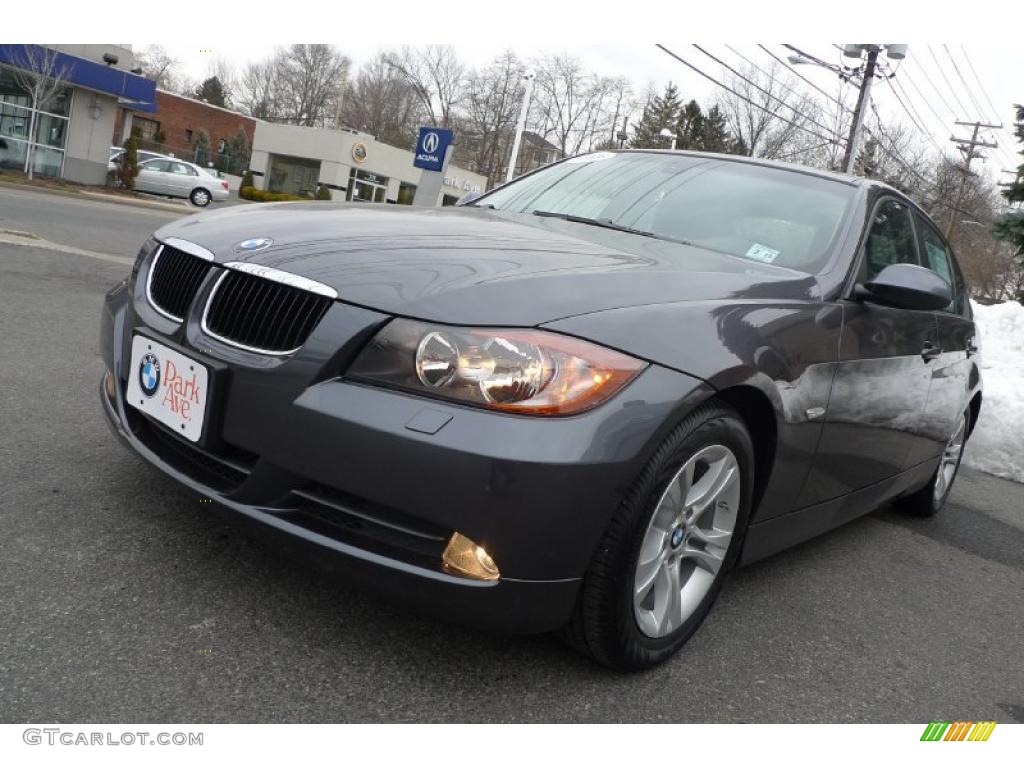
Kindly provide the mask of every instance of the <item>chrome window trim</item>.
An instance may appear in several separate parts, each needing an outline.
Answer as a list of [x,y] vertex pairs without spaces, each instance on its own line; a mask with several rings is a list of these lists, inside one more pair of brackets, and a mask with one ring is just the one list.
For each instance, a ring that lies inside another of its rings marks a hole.
[[331,287],[304,277],[285,271],[248,262],[227,262],[224,266],[229,269],[233,269],[260,277],[302,290],[321,295],[335,301],[338,297],[338,293]]
[[[213,300],[223,281],[230,273],[229,269],[225,269],[219,277],[210,292],[207,299],[200,324],[202,331],[210,337],[230,346],[254,353],[268,356],[283,357],[293,355],[301,349],[303,345],[289,350],[273,350],[250,346],[222,336],[212,331],[208,325],[208,316]],[[237,262],[229,262],[224,266],[272,280],[261,271],[254,271],[251,267],[258,266]],[[330,298],[336,298],[336,292],[326,286],[278,270],[270,270],[282,275],[287,275],[320,287],[329,291],[334,295]],[[275,281],[297,288],[301,286],[279,279]],[[240,266],[249,267],[251,269],[236,269]],[[308,291],[316,294],[320,291]],[[269,268],[258,268],[261,270]]]
[[[204,260],[211,262],[215,262],[215,255],[212,251],[194,243],[174,237],[167,237],[161,242],[167,245]],[[153,158],[156,159],[164,159],[162,158]]]
[[156,264],[163,251],[164,244],[160,242],[150,262],[147,274],[145,290],[146,298],[150,306],[154,309],[161,315],[177,323],[183,322],[183,318],[174,315],[161,308],[154,300],[151,293],[151,285]]

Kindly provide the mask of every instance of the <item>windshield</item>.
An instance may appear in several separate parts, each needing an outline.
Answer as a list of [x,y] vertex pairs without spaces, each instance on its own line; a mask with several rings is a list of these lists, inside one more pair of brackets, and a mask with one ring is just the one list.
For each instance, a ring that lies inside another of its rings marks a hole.
[[615,224],[668,240],[682,241],[743,258],[812,273],[823,267],[856,190],[848,184],[797,172],[714,158],[654,153],[620,153],[596,152],[558,163],[500,188],[470,204],[521,213],[565,214]]

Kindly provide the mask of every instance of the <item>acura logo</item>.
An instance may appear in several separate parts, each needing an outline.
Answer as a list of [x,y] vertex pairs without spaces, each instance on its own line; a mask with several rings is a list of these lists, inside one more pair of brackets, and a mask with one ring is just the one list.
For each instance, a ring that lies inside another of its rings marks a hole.
[[429,154],[433,154],[437,151],[440,141],[438,134],[434,132],[430,132],[424,136],[423,145],[423,151]]

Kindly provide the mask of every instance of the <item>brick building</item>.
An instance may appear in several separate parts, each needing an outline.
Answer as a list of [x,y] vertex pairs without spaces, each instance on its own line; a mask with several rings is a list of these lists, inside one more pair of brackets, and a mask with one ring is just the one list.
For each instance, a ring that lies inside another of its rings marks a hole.
[[[156,93],[156,109],[153,113],[132,115],[124,110],[119,110],[114,129],[113,144],[122,145],[133,128],[139,130],[142,147],[205,165],[209,162],[222,170],[232,173],[240,173],[245,170],[255,134],[256,119],[238,112],[158,89]],[[244,157],[232,151],[232,143],[240,129],[246,137]],[[209,150],[204,158],[197,148],[200,132],[205,132],[209,142]]]

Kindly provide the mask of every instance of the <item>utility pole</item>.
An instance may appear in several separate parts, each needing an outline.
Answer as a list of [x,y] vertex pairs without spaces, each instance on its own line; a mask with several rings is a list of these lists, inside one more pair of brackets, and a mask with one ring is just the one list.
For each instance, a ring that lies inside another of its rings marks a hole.
[[985,142],[978,138],[980,128],[1001,129],[1002,125],[995,125],[978,122],[968,122],[956,121],[956,125],[973,127],[972,136],[970,140],[951,136],[950,140],[957,145],[961,152],[965,153],[965,163],[961,171],[961,177],[954,209],[945,233],[946,241],[950,240],[958,220],[959,212],[962,204],[968,176],[971,175],[970,168],[972,160],[976,157],[981,158],[982,156],[975,152],[976,147],[995,148],[999,145],[994,142]]
[[517,126],[506,176],[506,183],[510,182],[514,176],[523,133],[525,129],[535,76],[535,73],[526,73],[523,79],[526,80],[526,84],[519,118]]
[[871,45],[868,49],[868,56],[854,113],[853,120],[847,142],[843,163],[843,171],[851,174],[856,155],[856,150],[867,107],[871,88],[874,78],[877,61],[880,50],[879,46]]

